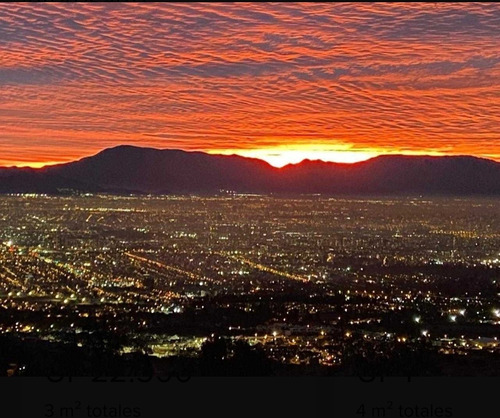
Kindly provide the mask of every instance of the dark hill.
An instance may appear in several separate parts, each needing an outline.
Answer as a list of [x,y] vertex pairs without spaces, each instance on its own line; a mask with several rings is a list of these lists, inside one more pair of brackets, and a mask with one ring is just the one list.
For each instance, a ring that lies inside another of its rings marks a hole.
[[118,146],[75,162],[39,169],[17,168],[0,168],[0,193],[56,193],[66,189],[95,192],[139,193],[212,193],[223,189],[241,192],[264,193],[384,194],[494,195],[500,195],[500,164],[490,160],[472,157],[382,156],[354,164],[342,164],[308,160],[278,169],[260,160],[234,156],[212,155],[200,152],[187,152],[179,150],[162,150],[129,146]]

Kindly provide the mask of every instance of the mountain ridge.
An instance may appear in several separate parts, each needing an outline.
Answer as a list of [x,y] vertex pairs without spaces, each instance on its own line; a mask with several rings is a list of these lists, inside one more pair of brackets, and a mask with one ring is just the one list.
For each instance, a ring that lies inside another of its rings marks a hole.
[[69,190],[84,192],[147,193],[157,194],[215,193],[222,189],[255,193],[286,193],[363,194],[387,194],[490,195],[500,195],[500,163],[484,158],[463,155],[459,156],[428,156],[382,155],[356,163],[339,163],[305,159],[299,163],[277,168],[262,160],[234,155],[207,154],[203,152],[121,145],[105,149],[96,154],[71,162],[37,168],[23,167],[0,167],[0,193],[29,193],[34,192],[54,194]]

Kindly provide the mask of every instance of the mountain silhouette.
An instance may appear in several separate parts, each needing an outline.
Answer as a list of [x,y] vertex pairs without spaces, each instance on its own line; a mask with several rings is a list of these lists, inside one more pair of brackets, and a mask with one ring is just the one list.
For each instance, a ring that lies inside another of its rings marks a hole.
[[186,193],[209,194],[218,192],[222,189],[245,193],[288,193],[366,195],[384,194],[393,195],[431,194],[436,195],[500,195],[500,163],[491,160],[467,156],[451,156],[441,157],[388,155],[353,164],[346,164],[307,160],[280,168],[276,168],[261,160],[232,155],[213,155],[200,152],[189,152],[178,150],[163,150],[130,146],[119,146],[104,150],[96,155],[70,163],[36,169],[30,168],[0,168],[0,193],[46,193],[53,194],[68,191],[125,193],[178,194]]

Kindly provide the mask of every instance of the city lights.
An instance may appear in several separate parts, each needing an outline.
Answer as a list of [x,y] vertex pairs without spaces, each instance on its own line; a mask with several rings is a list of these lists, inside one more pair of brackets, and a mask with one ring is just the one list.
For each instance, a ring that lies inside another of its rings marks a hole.
[[[0,334],[84,347],[104,329],[118,353],[125,354],[141,350],[162,359],[171,357],[193,359],[203,355],[203,346],[222,340],[231,351],[233,344],[248,344],[248,350],[262,350],[262,356],[283,365],[329,367],[341,370],[353,350],[360,356],[373,355],[390,358],[403,349],[419,350],[424,339],[437,354],[460,356],[478,352],[492,353],[500,347],[489,329],[498,324],[500,311],[494,298],[487,298],[492,285],[498,287],[497,270],[478,262],[499,249],[500,230],[488,229],[480,246],[475,243],[482,226],[456,216],[457,205],[465,215],[475,200],[465,200],[449,205],[447,199],[341,199],[317,196],[280,198],[231,194],[211,197],[187,196],[127,196],[103,195],[62,197],[30,196],[30,206],[25,206],[25,196],[7,196],[0,203],[0,305],[13,320],[0,323]],[[473,270],[478,277],[475,289],[462,291],[456,280],[466,285]],[[474,207],[485,218],[497,212],[490,203]],[[454,228],[444,229],[445,220],[454,215]],[[467,252],[451,251],[460,244]]]

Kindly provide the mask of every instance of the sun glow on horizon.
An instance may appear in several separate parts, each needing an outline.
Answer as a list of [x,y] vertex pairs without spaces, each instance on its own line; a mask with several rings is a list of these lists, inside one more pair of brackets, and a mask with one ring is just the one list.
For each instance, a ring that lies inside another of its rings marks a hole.
[[[500,155],[467,154],[466,152],[457,152],[453,153],[442,151],[422,149],[418,151],[414,150],[386,149],[353,149],[351,145],[339,144],[334,148],[330,146],[307,144],[295,145],[291,145],[268,148],[229,149],[182,149],[187,152],[202,152],[214,155],[238,155],[243,157],[259,159],[266,162],[275,167],[280,168],[290,164],[298,164],[305,160],[350,164],[368,160],[375,157],[385,155],[430,156],[462,156],[467,155],[492,160],[500,163]],[[79,153],[72,156],[67,156],[58,161],[51,160],[45,161],[16,161],[0,159],[0,168],[29,168],[38,169],[54,165],[71,163],[86,157],[90,157],[108,148],[102,148],[86,153]],[[155,148],[159,150],[178,149],[183,148],[165,148],[139,143],[130,143],[130,145]]]
[[[350,145],[337,145],[335,148],[325,147],[321,145],[305,145],[303,146],[296,146],[255,149],[217,149],[204,151],[210,154],[235,155],[252,158],[256,158],[267,162],[274,167],[280,168],[290,164],[297,164],[305,160],[308,160],[350,164],[368,160],[375,157],[383,155],[429,156],[437,157],[444,156],[450,156],[471,155],[464,153],[452,153],[434,150],[426,150],[416,151],[393,149],[389,150],[383,149],[352,149]],[[500,156],[496,155],[476,155],[476,157],[490,159],[494,161],[500,162]]]
[[322,149],[318,146],[306,146],[306,147],[296,148],[280,147],[264,149],[237,149],[215,150],[206,151],[211,154],[220,154],[227,155],[236,154],[244,157],[255,158],[268,162],[272,166],[280,168],[290,164],[296,164],[306,160],[319,160],[327,162],[346,163],[354,163],[364,161],[381,154],[379,152],[362,150],[358,151],[346,149]]
[[46,166],[51,166],[71,162],[71,160],[67,161],[66,160],[56,161],[22,161],[16,162],[18,161],[12,161],[0,160],[0,167],[3,168],[42,168]]

